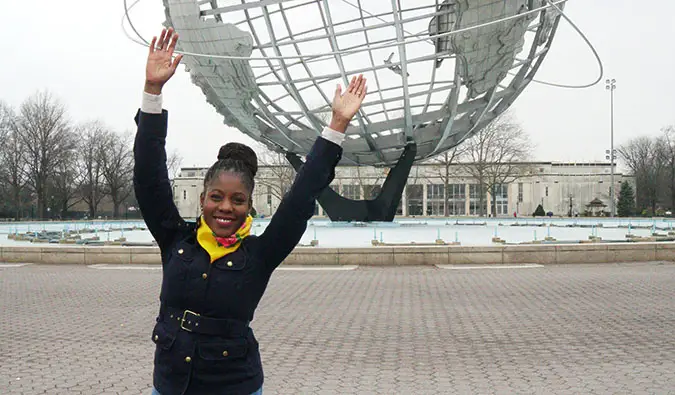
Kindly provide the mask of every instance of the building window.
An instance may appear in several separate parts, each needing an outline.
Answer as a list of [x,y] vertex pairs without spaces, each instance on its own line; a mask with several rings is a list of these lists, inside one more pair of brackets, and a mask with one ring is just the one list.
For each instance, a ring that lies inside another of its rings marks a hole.
[[268,186],[267,189],[267,202],[268,208],[271,208],[272,202],[272,190],[271,186]]
[[431,215],[435,216],[444,215],[444,184],[428,184],[427,187],[427,215]]
[[479,184],[470,184],[469,193],[470,197],[469,201],[470,209],[469,215],[476,215],[487,214],[487,203],[484,194],[482,205],[482,211],[481,206],[479,188]]
[[518,202],[521,203],[523,202],[523,183],[518,183]]
[[448,215],[466,215],[466,208],[465,201],[466,203],[465,184],[449,184],[448,187]]
[[418,216],[423,215],[423,185],[408,185],[406,189],[407,196],[408,212],[408,216]]
[[496,215],[508,215],[508,184],[499,184],[494,187],[496,210]]
[[545,188],[545,196],[548,197],[549,195],[549,189],[547,185]]
[[356,200],[360,200],[360,185],[343,185],[342,189],[342,193],[344,197],[349,199]]
[[196,176],[196,172],[194,171],[190,171],[187,173],[187,177],[194,177]]

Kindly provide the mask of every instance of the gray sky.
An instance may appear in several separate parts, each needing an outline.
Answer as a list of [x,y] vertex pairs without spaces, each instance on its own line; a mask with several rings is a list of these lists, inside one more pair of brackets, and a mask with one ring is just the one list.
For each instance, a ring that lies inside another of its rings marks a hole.
[[[127,40],[120,26],[123,10],[123,0],[92,1],[78,0],[36,0],[29,3],[12,0],[0,0],[0,24],[3,34],[0,50],[3,61],[0,76],[0,99],[16,107],[34,91],[48,89],[65,103],[72,120],[78,122],[99,119],[119,131],[134,130],[133,116],[140,103],[147,49]],[[605,78],[616,78],[615,105],[615,141],[617,145],[637,135],[658,135],[661,127],[675,123],[675,52],[673,48],[675,3],[664,0],[644,3],[625,0],[570,0],[565,12],[585,33],[598,50],[605,67]],[[609,95],[603,83],[587,89],[560,89],[532,83],[517,100],[513,110],[536,146],[534,159],[545,161],[604,161],[604,151],[609,148]],[[224,126],[221,117],[206,101],[199,89],[190,82],[188,73],[181,67],[170,83],[165,87],[165,106],[170,112],[168,150],[177,149],[184,158],[183,166],[209,166],[215,158],[220,145],[228,141],[252,142],[237,130]],[[570,84],[585,84],[597,78],[598,67],[590,50],[572,28],[562,21],[552,48],[537,76],[540,80]],[[160,31],[164,15],[162,1],[145,0],[133,11],[132,18],[143,35],[148,38]]]

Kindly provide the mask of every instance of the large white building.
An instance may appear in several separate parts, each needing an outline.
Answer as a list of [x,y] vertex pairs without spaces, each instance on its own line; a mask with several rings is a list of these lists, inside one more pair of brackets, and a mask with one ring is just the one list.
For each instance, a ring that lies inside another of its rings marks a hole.
[[[529,162],[516,164],[524,175],[506,184],[495,187],[496,197],[496,211],[487,202],[493,199],[487,191],[483,213],[492,216],[530,216],[539,204],[543,205],[544,210],[557,216],[582,215],[590,209],[589,204],[597,198],[608,207],[592,209],[609,212],[610,190],[610,163],[575,163]],[[443,216],[447,197],[447,210],[449,216],[478,216],[480,211],[478,180],[469,173],[466,164],[452,164],[447,171],[443,164],[418,164],[413,167],[397,214],[403,216]],[[254,196],[254,206],[259,215],[271,216],[278,206],[281,197],[291,184],[296,173],[289,166],[261,166],[257,175]],[[376,192],[386,177],[389,168],[338,166],[332,187],[343,196],[355,199],[369,198]],[[173,185],[174,199],[181,215],[187,218],[195,218],[199,213],[199,196],[203,189],[203,179],[207,168],[182,168]],[[617,197],[621,182],[628,181],[634,186],[634,178],[614,171]],[[326,215],[318,204],[316,215],[321,216]],[[448,193],[444,196],[447,177]]]

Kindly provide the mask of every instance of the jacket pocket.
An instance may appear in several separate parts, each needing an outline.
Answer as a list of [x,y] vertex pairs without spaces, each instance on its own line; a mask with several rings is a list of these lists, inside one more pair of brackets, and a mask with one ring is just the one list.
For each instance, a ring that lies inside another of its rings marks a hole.
[[226,362],[242,358],[246,356],[248,352],[248,344],[246,338],[238,338],[226,341],[209,343],[200,343],[198,349],[200,358],[206,361],[219,361]]
[[192,244],[182,241],[175,245],[172,249],[172,256],[176,258],[180,261],[188,264],[191,263],[194,258],[196,249],[194,244]]
[[213,267],[225,271],[241,271],[246,267],[247,263],[247,256],[239,250],[231,254],[225,256],[213,262]]
[[184,242],[179,242],[172,247],[167,265],[163,267],[163,276],[164,280],[162,285],[163,291],[167,295],[173,297],[182,293],[185,286],[185,282],[196,255],[194,245]]
[[164,350],[170,350],[173,345],[175,341],[175,332],[169,331],[166,328],[163,322],[158,322],[153,330],[152,337],[152,341],[160,348]]

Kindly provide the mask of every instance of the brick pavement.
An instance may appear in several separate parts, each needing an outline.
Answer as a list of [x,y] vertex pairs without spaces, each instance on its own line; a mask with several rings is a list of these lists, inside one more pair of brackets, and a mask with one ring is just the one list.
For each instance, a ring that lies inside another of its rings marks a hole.
[[[541,394],[675,393],[675,342],[672,335],[675,322],[675,264],[560,265],[534,269],[457,271],[415,267],[367,268],[342,272],[276,272],[252,325],[259,339],[266,375],[265,394],[435,394],[494,393]],[[160,273],[156,270],[100,270],[79,266],[29,266],[0,269],[0,394],[149,394],[153,346],[150,335],[157,307]]]

